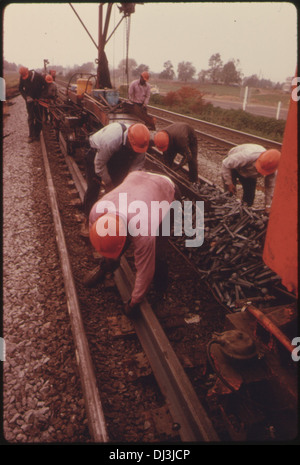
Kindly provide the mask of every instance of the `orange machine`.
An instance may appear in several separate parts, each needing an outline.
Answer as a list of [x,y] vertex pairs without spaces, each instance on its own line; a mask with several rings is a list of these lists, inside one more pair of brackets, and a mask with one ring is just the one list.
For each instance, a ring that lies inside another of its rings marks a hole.
[[297,134],[297,102],[298,98],[295,89],[292,93],[282,146],[282,153],[279,165],[277,178],[269,220],[263,255],[263,259],[267,266],[268,266],[282,278],[282,284],[286,287],[288,291],[298,295],[298,236],[297,232],[298,220],[298,194]]

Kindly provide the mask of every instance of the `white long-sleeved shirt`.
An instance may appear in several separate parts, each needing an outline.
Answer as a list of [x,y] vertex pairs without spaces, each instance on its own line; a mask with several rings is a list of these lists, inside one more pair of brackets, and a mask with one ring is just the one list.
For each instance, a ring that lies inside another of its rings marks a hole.
[[[259,156],[266,150],[263,146],[255,144],[242,144],[233,148],[228,152],[228,156],[222,161],[221,173],[223,180],[226,185],[229,185],[233,183],[232,178],[232,169],[236,170],[240,175],[246,178],[257,178],[263,176],[256,170],[255,163]],[[271,205],[277,173],[278,172],[265,176],[265,206],[270,206]]]
[[[122,124],[116,122],[107,125],[91,136],[90,135],[89,142],[91,147],[97,150],[94,162],[95,172],[100,177],[106,185],[113,183],[108,171],[107,164],[113,155],[120,150],[123,146],[125,147],[127,139],[129,124],[125,124],[127,129],[123,132]],[[138,170],[143,168],[145,159],[145,154],[141,154],[139,153],[132,159],[130,171]]]
[[144,85],[140,84],[140,79],[133,81],[132,82],[129,87],[129,91],[128,95],[130,100],[134,103],[139,103],[144,105],[148,105],[150,98],[151,93],[150,92],[151,87],[150,86],[146,81]]
[[[152,214],[151,206],[152,202],[161,202],[166,201],[169,205],[174,201],[175,187],[172,181],[164,175],[156,174],[143,171],[136,171],[129,174],[121,184],[98,200],[91,210],[89,218],[90,228],[98,218],[105,213],[99,208],[102,201],[109,212],[119,213],[121,217],[126,218],[128,229],[128,233],[133,244],[136,273],[134,288],[131,297],[131,301],[133,305],[141,302],[147,291],[152,281],[155,270],[156,235],[150,233],[157,230],[161,222],[169,209],[168,205],[165,205],[164,211],[160,210],[159,215]],[[130,225],[139,214],[140,233],[137,235],[130,235]],[[127,203],[125,207],[120,204],[120,194],[127,194]],[[134,202],[143,202],[148,207],[142,209],[137,213],[135,205],[139,208]]]

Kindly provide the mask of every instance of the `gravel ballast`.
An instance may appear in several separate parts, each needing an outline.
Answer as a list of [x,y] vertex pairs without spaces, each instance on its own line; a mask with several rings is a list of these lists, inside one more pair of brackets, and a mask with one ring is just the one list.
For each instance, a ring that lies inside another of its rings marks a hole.
[[79,375],[76,361],[66,300],[47,189],[40,143],[36,142],[30,144],[26,141],[28,136],[27,115],[24,100],[19,95],[7,105],[4,120],[3,165],[3,336],[6,352],[3,367],[3,429],[4,439],[10,443],[88,441],[90,439]]

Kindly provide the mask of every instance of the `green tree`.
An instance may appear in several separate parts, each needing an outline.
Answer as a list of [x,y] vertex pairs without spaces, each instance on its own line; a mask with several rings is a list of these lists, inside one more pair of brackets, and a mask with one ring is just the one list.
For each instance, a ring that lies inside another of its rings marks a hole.
[[[135,60],[130,58],[128,60],[128,75],[131,76],[133,75],[133,69],[134,71],[137,67],[137,64]],[[126,59],[122,59],[119,64],[118,67],[118,69],[121,75],[126,75]]]
[[215,53],[217,54],[212,55],[209,60],[209,73],[211,80],[215,83],[217,83],[218,82],[220,78],[223,65],[220,54],[219,53]]
[[140,65],[136,67],[137,68],[132,70],[132,75],[133,77],[137,77],[138,78],[141,74],[142,72],[147,71],[149,72],[149,66],[142,64],[140,64]]
[[178,70],[177,68],[178,75],[178,79],[185,82],[192,79],[196,71],[195,67],[193,66],[191,62],[183,62],[185,61],[178,63]]
[[198,79],[200,83],[205,83],[209,78],[209,70],[201,70],[198,74]]
[[223,67],[221,74],[221,77],[225,84],[232,84],[239,83],[241,80],[240,72],[236,69],[235,61],[233,60],[228,61]]
[[164,63],[164,70],[159,74],[159,78],[171,80],[173,80],[175,76],[175,72],[174,71],[173,66],[170,60],[169,60]]

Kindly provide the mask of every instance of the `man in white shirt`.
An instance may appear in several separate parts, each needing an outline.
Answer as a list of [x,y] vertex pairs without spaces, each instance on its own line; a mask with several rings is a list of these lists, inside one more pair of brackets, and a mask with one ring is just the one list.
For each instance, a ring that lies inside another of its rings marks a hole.
[[133,103],[140,105],[145,108],[148,104],[150,99],[150,90],[151,88],[148,82],[149,78],[149,73],[145,71],[140,75],[140,79],[135,80],[130,84],[129,91],[129,100]]
[[227,156],[222,163],[221,173],[225,189],[235,195],[236,189],[237,178],[241,182],[243,189],[243,200],[248,206],[252,206],[254,201],[257,178],[264,175],[265,181],[265,208],[267,212],[270,210],[275,184],[279,162],[281,154],[278,150],[274,149],[266,150],[263,146],[255,144],[243,144],[235,147],[229,151]]
[[129,101],[133,104],[133,113],[143,120],[147,126],[151,130],[155,130],[155,119],[147,113],[147,106],[149,102],[151,94],[151,87],[149,83],[150,76],[148,72],[144,70],[141,74],[139,79],[132,81],[129,87],[128,94]]

